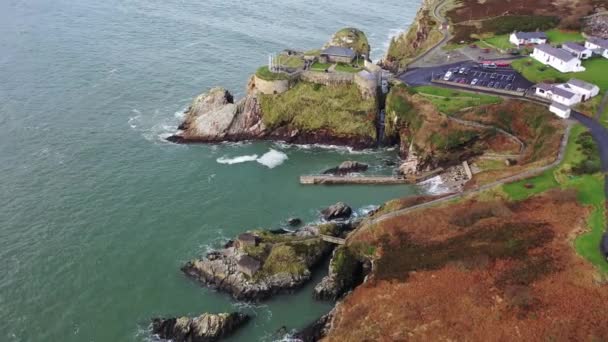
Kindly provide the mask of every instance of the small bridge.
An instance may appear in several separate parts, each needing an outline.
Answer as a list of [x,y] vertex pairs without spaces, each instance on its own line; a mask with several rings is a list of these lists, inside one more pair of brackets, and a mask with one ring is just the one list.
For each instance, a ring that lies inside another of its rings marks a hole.
[[346,241],[345,239],[335,237],[321,234],[320,236],[322,240],[328,242],[333,243],[339,245],[344,245]]

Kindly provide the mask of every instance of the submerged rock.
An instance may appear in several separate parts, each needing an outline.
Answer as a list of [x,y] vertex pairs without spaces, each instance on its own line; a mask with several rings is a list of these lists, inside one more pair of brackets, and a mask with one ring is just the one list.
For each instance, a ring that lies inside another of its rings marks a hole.
[[188,317],[168,318],[170,319],[158,318],[152,319],[152,332],[163,339],[171,340],[175,342],[208,342],[215,341],[230,334],[236,329],[244,324],[249,320],[249,316],[245,314],[236,313],[227,313],[213,314],[205,313],[200,316],[192,318]]
[[321,214],[325,220],[332,220],[349,219],[352,214],[352,208],[343,202],[339,202],[321,211]]
[[292,226],[293,227],[300,225],[302,222],[303,221],[299,218],[295,218],[295,217],[293,218],[289,218],[287,221],[288,225]]
[[345,161],[338,166],[334,168],[329,169],[323,172],[323,174],[344,175],[351,173],[362,172],[366,171],[370,167],[366,164],[355,161]]

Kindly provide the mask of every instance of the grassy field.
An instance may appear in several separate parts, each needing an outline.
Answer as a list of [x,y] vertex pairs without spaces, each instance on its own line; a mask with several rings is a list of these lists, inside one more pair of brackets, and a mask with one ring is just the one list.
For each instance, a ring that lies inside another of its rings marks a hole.
[[576,31],[569,31],[556,29],[551,30],[545,31],[547,35],[551,44],[561,44],[567,42],[584,42],[585,39],[580,32]]
[[330,67],[332,65],[328,63],[324,63],[316,62],[311,66],[311,70],[316,71],[324,71]]
[[606,106],[606,107],[603,112],[603,113],[600,114],[600,121],[602,124],[603,125],[608,128],[608,106]]
[[502,101],[501,97],[466,92],[430,86],[421,86],[413,88],[415,92],[423,96],[433,103],[439,111],[447,115],[451,115],[462,109],[470,107],[491,104],[501,103]]
[[261,96],[260,101],[262,109],[264,124],[271,129],[286,125],[308,132],[314,132],[320,130],[328,130],[339,136],[363,136],[375,139],[376,135],[375,121],[376,103],[372,100],[364,100],[361,95],[356,85],[326,86],[304,82],[300,82],[292,89],[280,95]]
[[583,72],[571,73],[562,73],[552,67],[543,65],[543,64],[531,58],[526,58],[513,61],[512,67],[519,72],[526,78],[532,82],[539,83],[544,81],[549,82],[565,82],[572,78],[576,78],[598,85],[602,91],[608,90],[608,65],[608,59],[602,58],[593,58],[582,62],[583,66],[587,69]]
[[338,63],[335,70],[341,72],[346,72],[355,73],[361,71],[363,68],[363,63],[361,63],[356,67],[353,66],[349,64],[342,63]]
[[274,64],[279,65],[290,68],[301,68],[304,66],[304,62],[303,57],[299,56],[297,56],[278,55],[274,59]]
[[257,69],[256,74],[259,78],[269,81],[278,80],[285,80],[290,79],[288,75],[284,73],[277,73],[271,72],[268,68],[268,66],[264,66]]
[[[604,272],[608,274],[608,265],[599,250],[599,243],[606,226],[605,209],[604,176],[600,174],[573,175],[571,171],[572,167],[576,165],[585,159],[581,146],[576,140],[587,130],[582,126],[577,124],[572,130],[563,162],[555,169],[547,171],[536,177],[504,185],[503,190],[511,200],[519,201],[556,187],[564,189],[575,188],[578,192],[577,200],[582,204],[591,207],[592,211],[588,219],[589,232],[579,236],[575,241],[575,247],[578,253],[591,262]],[[533,187],[525,187],[529,184]]]

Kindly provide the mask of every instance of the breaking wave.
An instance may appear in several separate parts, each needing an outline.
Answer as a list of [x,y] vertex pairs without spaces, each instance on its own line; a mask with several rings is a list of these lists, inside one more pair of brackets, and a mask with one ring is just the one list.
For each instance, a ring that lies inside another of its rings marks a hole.
[[242,163],[247,162],[256,161],[258,158],[258,154],[253,154],[255,155],[248,155],[240,156],[232,158],[222,157],[218,158],[216,161],[221,164],[227,164],[229,165]]
[[419,186],[423,189],[425,193],[432,195],[438,195],[445,194],[451,192],[450,188],[444,183],[440,175],[429,179],[423,182],[419,183]]
[[271,169],[276,167],[284,163],[288,158],[288,157],[285,153],[272,149],[271,149],[261,157],[257,159],[257,162]]

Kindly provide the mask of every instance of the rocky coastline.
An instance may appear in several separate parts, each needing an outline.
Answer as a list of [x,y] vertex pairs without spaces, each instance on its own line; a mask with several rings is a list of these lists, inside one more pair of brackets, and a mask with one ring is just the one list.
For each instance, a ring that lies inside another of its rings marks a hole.
[[156,318],[152,319],[152,333],[158,336],[159,338],[176,342],[213,342],[229,335],[235,330],[249,321],[250,317],[242,313],[235,312],[229,313],[212,314],[205,313],[197,317]]
[[208,253],[203,257],[189,261],[181,269],[185,275],[205,286],[227,293],[237,300],[252,302],[259,302],[281,293],[289,293],[299,288],[311,279],[312,271],[329,256],[334,247],[331,243],[324,241],[320,235],[340,237],[355,227],[357,221],[349,220],[353,209],[342,203],[338,203],[321,212],[324,218],[329,219],[327,223],[306,226],[294,232],[262,230],[253,231],[241,234],[222,248]]

